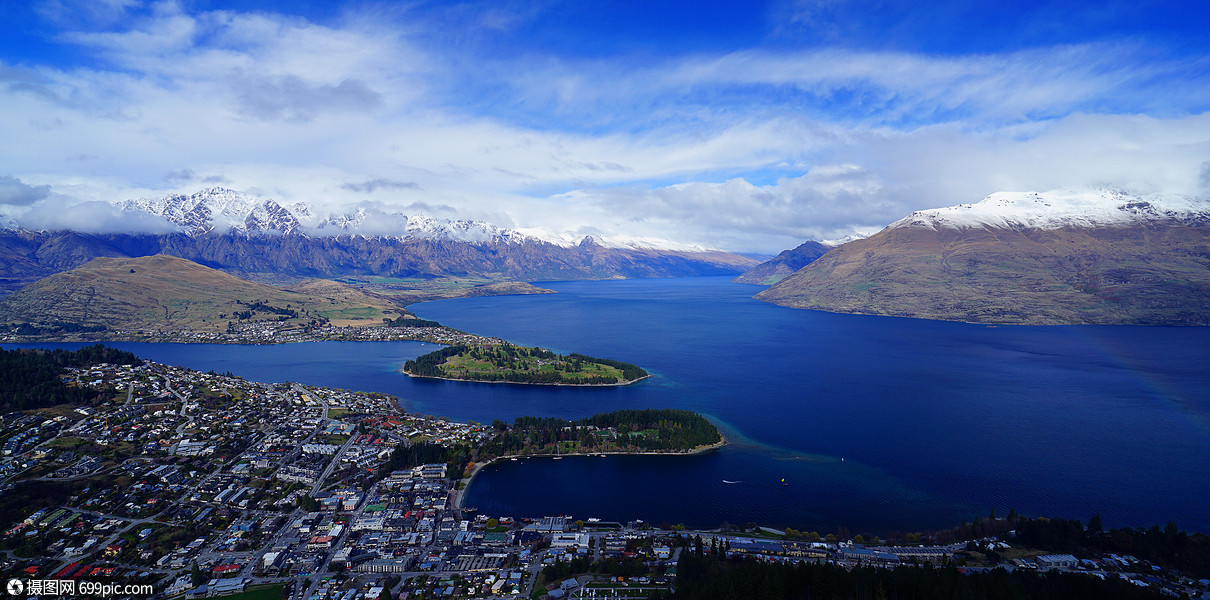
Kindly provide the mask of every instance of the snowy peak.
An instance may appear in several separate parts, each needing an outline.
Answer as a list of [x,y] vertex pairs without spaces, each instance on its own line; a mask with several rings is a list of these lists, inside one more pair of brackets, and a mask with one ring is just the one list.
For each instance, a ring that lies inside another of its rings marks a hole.
[[500,243],[509,244],[547,243],[566,248],[598,246],[611,249],[704,252],[712,249],[696,245],[678,243],[658,238],[589,235],[550,231],[538,228],[519,230],[505,228],[484,221],[439,219],[424,215],[406,215],[372,204],[356,206],[341,212],[325,212],[303,202],[293,203],[287,208],[273,200],[257,198],[241,192],[224,188],[208,188],[190,195],[177,194],[160,198],[128,200],[118,204],[123,210],[146,213],[164,218],[178,227],[180,231],[193,236],[230,233],[249,235],[276,234],[296,234],[310,236],[346,236],[384,237],[403,240],[455,241],[476,244]]
[[952,229],[990,228],[995,229],[1037,229],[1090,228],[1110,226],[1125,226],[1151,222],[1171,221],[1210,220],[1210,202],[1185,196],[1155,194],[1135,195],[1113,190],[1081,191],[1057,190],[1048,192],[998,192],[977,203],[918,211],[890,225],[887,229],[903,228]]
[[528,242],[540,242],[544,240],[512,230],[481,221],[473,220],[438,220],[425,215],[406,217],[407,237],[414,238],[463,241],[473,243],[499,242],[521,244]]
[[301,223],[292,213],[271,199],[260,200],[238,191],[222,188],[207,188],[191,195],[176,194],[157,199],[126,200],[119,205],[123,210],[144,212],[162,217],[181,228],[182,232],[192,235],[233,232],[242,233],[294,233],[300,229]]
[[847,235],[840,238],[828,240],[820,240],[819,243],[825,247],[832,248],[854,241],[867,238],[870,235],[862,233],[854,233]]
[[422,215],[410,216],[363,206],[341,213],[334,212],[323,215],[307,204],[299,201],[286,208],[271,199],[259,199],[237,191],[224,188],[208,188],[190,195],[176,194],[160,198],[128,200],[118,204],[123,210],[142,212],[162,217],[180,228],[182,232],[194,236],[215,233],[266,234],[343,235],[385,236],[400,239],[427,239],[482,243],[500,242],[518,244],[545,240],[481,221],[437,219]]

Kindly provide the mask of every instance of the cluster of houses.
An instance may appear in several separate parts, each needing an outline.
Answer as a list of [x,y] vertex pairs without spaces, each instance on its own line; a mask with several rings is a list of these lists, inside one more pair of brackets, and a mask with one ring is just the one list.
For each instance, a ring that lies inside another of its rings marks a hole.
[[[233,322],[224,330],[156,329],[133,330],[119,329],[104,332],[105,340],[118,341],[261,344],[272,344],[313,341],[423,341],[442,344],[502,344],[504,340],[464,333],[445,327],[416,327],[376,325],[365,326],[301,325],[297,322],[268,320],[241,323]],[[18,342],[45,339],[41,334],[32,337],[10,333],[0,335],[0,342]],[[63,341],[86,341],[97,334],[84,333],[56,336]]]
[[[64,504],[34,510],[0,534],[12,547],[37,549],[38,558],[0,557],[0,565],[9,576],[70,580],[97,575],[156,582],[158,597],[208,598],[229,595],[261,583],[291,581],[296,591],[290,600],[376,600],[384,593],[445,597],[510,597],[529,594],[543,568],[578,558],[645,561],[662,569],[674,565],[682,537],[634,523],[579,523],[564,515],[521,521],[459,509],[448,464],[434,463],[380,474],[397,445],[420,439],[447,444],[479,444],[494,435],[490,427],[404,414],[387,395],[256,383],[230,376],[147,363],[140,366],[100,365],[70,372],[70,383],[111,393],[109,403],[60,412],[36,411],[0,415],[0,432],[7,432],[0,469],[6,477],[21,474],[75,486]],[[709,545],[759,560],[828,562],[845,566],[938,563],[953,560],[967,545],[920,547],[755,538],[709,533],[693,533]],[[1076,570],[1098,576],[1112,570],[1139,571],[1134,558],[1113,556],[1093,560],[1055,554],[1012,559],[1008,567],[1047,570]],[[574,595],[589,582],[573,578],[547,583],[546,596],[556,599]],[[667,589],[672,579],[659,575],[634,579],[638,585]],[[977,543],[1003,550],[1003,541],[991,537]],[[1159,585],[1146,574],[1138,576],[1139,585]]]

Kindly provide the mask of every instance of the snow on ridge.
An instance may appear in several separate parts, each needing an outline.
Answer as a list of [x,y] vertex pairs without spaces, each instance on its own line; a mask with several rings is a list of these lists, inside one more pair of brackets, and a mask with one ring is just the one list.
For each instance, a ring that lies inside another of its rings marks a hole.
[[423,215],[406,215],[369,206],[354,206],[343,212],[321,212],[303,201],[284,206],[271,199],[260,199],[232,189],[213,187],[189,195],[175,194],[159,198],[145,198],[117,203],[123,210],[147,213],[165,218],[185,234],[200,235],[210,233],[273,234],[294,233],[312,236],[341,236],[346,235],[408,239],[450,240],[471,243],[505,243],[509,244],[548,243],[568,248],[589,244],[618,249],[700,252],[713,250],[702,246],[640,236],[591,236],[533,228],[508,229],[484,221],[439,219]]
[[1091,228],[1193,218],[1210,218],[1210,202],[1186,196],[1161,194],[1138,195],[1112,190],[1079,191],[1055,190],[1047,192],[996,192],[977,203],[917,211],[891,224],[886,228],[968,229],[975,228],[1032,229]]
[[125,201],[117,204],[122,210],[146,213],[163,217],[178,227],[182,232],[194,235],[208,233],[245,232],[287,233],[296,231],[301,225],[292,212],[270,199],[259,199],[231,189],[213,187],[204,189],[191,195],[175,194],[160,198],[145,198]]
[[666,239],[643,236],[605,236],[598,234],[587,235],[573,232],[558,232],[540,228],[522,228],[518,230],[529,236],[565,248],[595,245],[607,248],[631,250],[654,250],[688,252],[704,252],[717,251],[717,249],[696,244],[671,241]]
[[854,241],[867,238],[871,234],[859,233],[852,233],[840,238],[825,240],[819,240],[820,244],[827,247],[832,248]]

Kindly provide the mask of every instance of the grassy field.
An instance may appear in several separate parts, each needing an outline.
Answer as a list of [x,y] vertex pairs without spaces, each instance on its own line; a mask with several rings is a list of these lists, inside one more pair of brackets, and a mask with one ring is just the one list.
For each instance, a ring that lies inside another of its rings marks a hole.
[[551,373],[559,372],[566,377],[604,376],[622,378],[621,370],[610,366],[593,363],[582,363],[579,368],[571,369],[569,361],[558,361],[559,366],[567,368],[558,371],[552,362],[531,357],[526,357],[506,363],[464,356],[459,356],[448,359],[442,368],[453,374],[462,374],[470,376],[494,374],[502,374],[510,372]]

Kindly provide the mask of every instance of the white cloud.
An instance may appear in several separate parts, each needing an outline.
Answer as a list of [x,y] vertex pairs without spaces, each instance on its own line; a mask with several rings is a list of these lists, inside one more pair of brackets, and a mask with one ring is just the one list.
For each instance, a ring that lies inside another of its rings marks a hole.
[[[444,217],[479,218],[507,226],[603,235],[660,238],[738,250],[777,251],[811,238],[830,238],[878,228],[913,210],[973,201],[1000,189],[1050,189],[1108,183],[1138,189],[1206,194],[1210,117],[1200,105],[1208,59],[1168,59],[1138,45],[1071,45],[995,54],[941,57],[900,52],[747,50],[722,54],[673,56],[641,63],[622,57],[574,60],[551,56],[463,57],[427,43],[443,29],[407,12],[351,13],[323,25],[270,13],[192,12],[173,2],[159,3],[133,17],[127,2],[113,1],[95,19],[101,27],[63,34],[62,39],[100,57],[102,67],[0,66],[0,140],[0,162],[19,184],[31,188],[56,192],[80,203],[189,192],[214,183],[333,211],[360,204],[369,194],[387,210],[411,213],[433,206]],[[514,26],[516,16],[504,12],[475,24],[477,33]],[[118,226],[111,215],[96,213],[94,222]],[[50,214],[29,210],[30,217],[52,222]]]
[[112,203],[99,201],[77,201],[61,195],[54,194],[33,204],[25,210],[3,215],[12,218],[24,228],[38,230],[71,230],[86,233],[111,233],[117,231],[132,233],[148,233],[155,234],[175,232],[177,228],[162,218],[142,213],[123,212]]
[[53,22],[66,26],[78,26],[83,23],[99,27],[109,26],[126,16],[128,10],[139,5],[141,0],[43,0],[34,4],[34,10],[43,17]]
[[50,185],[32,186],[24,183],[20,179],[8,176],[0,176],[0,205],[7,205],[11,207],[28,206],[46,198],[50,193]]

